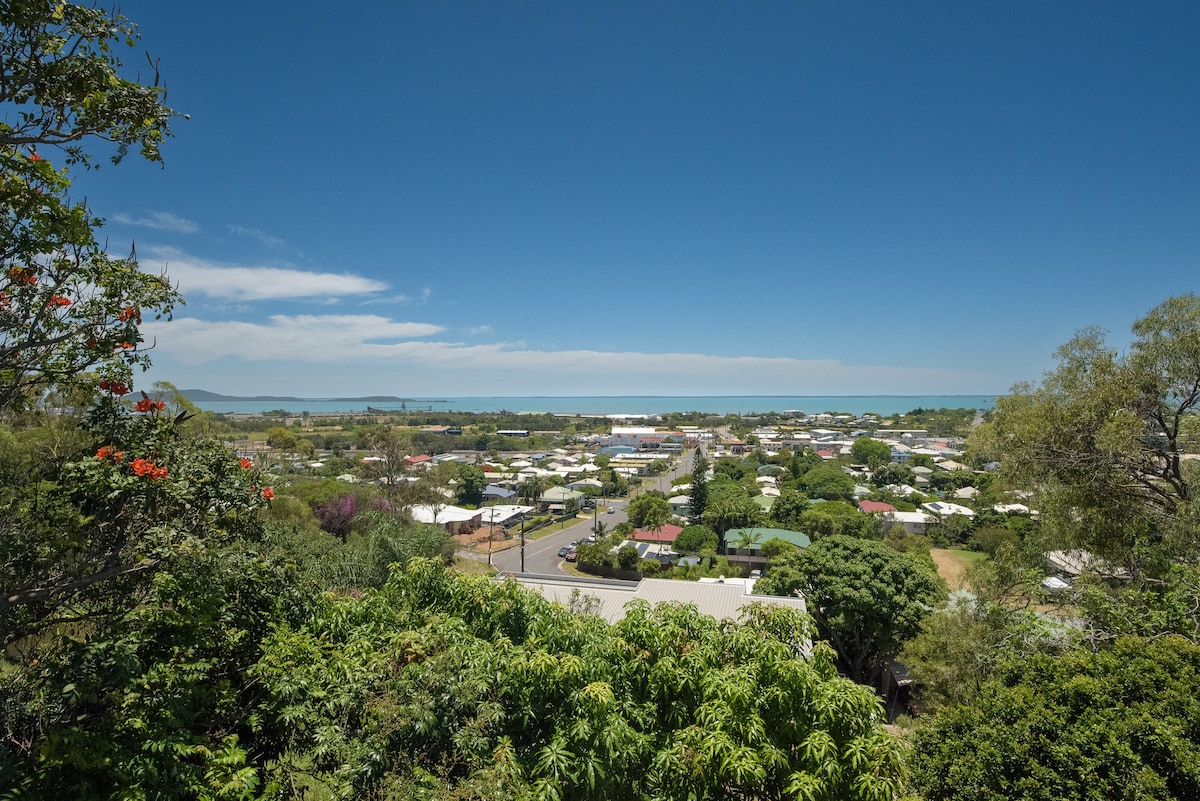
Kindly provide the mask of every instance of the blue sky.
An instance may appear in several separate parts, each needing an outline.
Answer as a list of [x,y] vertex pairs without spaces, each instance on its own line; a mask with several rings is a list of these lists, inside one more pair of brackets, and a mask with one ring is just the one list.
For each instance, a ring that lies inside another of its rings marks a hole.
[[999,2],[856,3],[258,2],[124,0],[121,11],[140,25],[143,48],[158,56],[172,106],[191,118],[178,121],[162,167],[130,161],[76,177],[118,253],[134,239],[144,269],[166,269],[188,299],[172,323],[145,326],[155,343],[153,379],[228,393],[300,395],[909,394],[1001,392],[1050,368],[1054,349],[1085,325],[1107,327],[1119,346],[1133,320],[1170,295],[1194,290],[1200,243],[1200,48],[1194,47],[1200,12],[1197,3]]

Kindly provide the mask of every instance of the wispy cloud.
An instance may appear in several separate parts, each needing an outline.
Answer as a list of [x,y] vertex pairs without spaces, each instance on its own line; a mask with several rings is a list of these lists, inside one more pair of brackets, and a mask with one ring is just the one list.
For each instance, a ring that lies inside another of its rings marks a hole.
[[149,212],[144,216],[136,218],[126,214],[114,214],[108,219],[123,224],[144,227],[156,230],[190,234],[195,233],[199,230],[200,226],[195,222],[168,212]]
[[184,296],[199,294],[218,299],[240,301],[304,298],[336,299],[340,297],[366,295],[388,290],[387,283],[351,274],[304,271],[290,267],[228,264],[197,258],[175,248],[151,247],[138,255],[143,268],[166,272],[170,279],[176,282]]
[[269,234],[258,229],[250,228],[234,224],[225,226],[229,232],[236,235],[249,237],[268,247],[278,249],[284,247],[285,242],[282,238]]
[[156,350],[170,353],[186,362],[196,364],[227,356],[234,356],[250,361],[285,359],[319,363],[355,358],[367,358],[385,356],[414,338],[431,336],[445,330],[442,326],[424,323],[397,322],[375,315],[273,315],[266,323],[235,321],[205,321],[193,318],[182,318],[169,323],[148,323],[143,329],[147,336],[156,340]]
[[[847,365],[837,360],[746,356],[731,357],[692,353],[653,353],[582,350],[534,350],[517,343],[470,344],[429,339],[446,330],[438,325],[395,321],[371,315],[276,316],[265,323],[179,319],[170,323],[148,323],[143,330],[156,341],[156,352],[193,366],[223,360],[223,369],[230,368],[229,358],[260,364],[271,361],[320,365],[320,373],[338,374],[369,391],[372,383],[397,374],[426,383],[432,392],[481,394],[481,386],[497,392],[568,394],[674,394],[705,393],[834,394],[925,393],[940,387],[992,385],[993,379],[987,375],[929,367],[888,367]],[[263,370],[277,369],[280,365],[264,365]]]
[[372,299],[367,303],[378,304],[420,305],[428,302],[432,294],[432,290],[425,286],[417,295],[400,294]]

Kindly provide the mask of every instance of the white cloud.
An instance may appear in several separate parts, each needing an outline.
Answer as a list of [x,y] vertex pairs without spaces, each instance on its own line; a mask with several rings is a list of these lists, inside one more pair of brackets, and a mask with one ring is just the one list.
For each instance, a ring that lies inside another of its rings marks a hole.
[[147,323],[142,329],[147,338],[156,342],[156,350],[173,355],[186,363],[197,364],[232,355],[249,361],[288,360],[319,363],[384,354],[396,346],[396,341],[429,336],[442,332],[444,327],[431,324],[396,322],[375,315],[274,315],[265,323],[234,321],[204,321],[194,318],[184,318],[169,322]]
[[148,212],[146,216],[135,218],[125,214],[114,214],[110,219],[115,222],[130,225],[149,228],[156,230],[190,234],[199,231],[199,225],[193,221],[178,216],[168,212]]
[[165,271],[185,297],[200,294],[219,299],[242,301],[294,298],[317,298],[326,299],[375,293],[389,289],[386,283],[350,274],[303,271],[289,267],[233,265],[199,259],[172,247],[145,248],[138,256],[142,266],[156,272]]
[[231,233],[252,238],[265,246],[278,249],[283,247],[286,244],[282,238],[268,234],[258,229],[249,228],[239,225],[227,225],[227,230]]
[[379,316],[359,315],[294,316],[276,315],[267,324],[187,319],[145,325],[145,334],[156,341],[156,352],[194,366],[219,362],[225,372],[245,361],[249,382],[283,370],[296,376],[313,372],[295,370],[296,363],[319,365],[317,372],[337,381],[346,392],[373,393],[399,379],[413,392],[477,395],[496,394],[666,394],[925,394],[996,385],[993,376],[943,368],[854,366],[836,360],[746,356],[732,357],[690,353],[611,352],[587,350],[533,350],[516,343],[468,344],[427,339],[446,330],[437,325],[395,322]]

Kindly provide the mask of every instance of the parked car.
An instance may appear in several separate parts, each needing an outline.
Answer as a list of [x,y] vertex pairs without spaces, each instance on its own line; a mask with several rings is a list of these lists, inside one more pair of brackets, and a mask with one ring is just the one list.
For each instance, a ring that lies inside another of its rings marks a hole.
[[560,558],[565,557],[571,549],[572,551],[571,546],[564,546],[558,550],[558,555]]
[[570,548],[565,555],[565,560],[569,562],[575,562],[577,558],[577,548]]
[[614,514],[616,511],[616,507],[614,506],[609,506],[606,511],[607,514]]

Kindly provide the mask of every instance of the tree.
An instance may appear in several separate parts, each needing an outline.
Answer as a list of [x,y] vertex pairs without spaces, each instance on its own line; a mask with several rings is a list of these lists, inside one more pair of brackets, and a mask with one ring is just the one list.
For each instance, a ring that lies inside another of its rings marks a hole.
[[692,525],[684,528],[677,537],[673,545],[674,550],[680,553],[697,555],[707,550],[715,553],[718,541],[716,533],[706,525]]
[[794,491],[786,491],[774,500],[768,515],[769,519],[788,529],[795,530],[801,530],[801,517],[810,505],[809,500],[804,494]]
[[704,458],[701,448],[697,447],[694,456],[693,469],[691,475],[691,488],[689,492],[689,513],[692,521],[699,521],[704,513],[708,498],[708,471],[710,466],[708,460]]
[[71,621],[108,614],[134,606],[143,587],[169,565],[219,547],[253,529],[245,514],[275,496],[248,462],[241,462],[217,441],[193,441],[178,434],[176,420],[162,416],[153,401],[146,404],[144,412],[133,412],[110,394],[91,411],[85,423],[95,438],[95,451],[78,455],[59,476],[43,476],[35,504],[21,487],[0,501],[0,566],[4,566],[0,608],[0,629],[8,642]]
[[626,509],[629,520],[637,527],[646,530],[656,530],[662,527],[671,517],[670,504],[662,494],[655,491],[650,491],[629,502]]
[[851,447],[851,457],[857,464],[865,464],[873,468],[891,462],[891,447],[888,443],[879,441],[868,437],[858,437]]
[[888,463],[875,468],[871,475],[871,485],[878,487],[886,487],[902,485],[911,485],[915,479],[915,473],[909,465],[898,463]]
[[287,750],[262,768],[264,782],[287,788],[297,782],[321,797],[409,797],[417,787],[430,797],[568,798],[589,801],[624,798],[695,799],[731,798],[884,801],[899,792],[901,746],[883,730],[875,694],[836,676],[826,649],[802,656],[808,621],[793,609],[756,608],[739,624],[717,622],[685,606],[631,603],[619,624],[611,625],[595,615],[577,615],[516,585],[456,575],[433,563],[418,560],[394,575],[382,591],[359,598],[329,598],[304,628],[280,628],[269,637],[263,657],[252,669],[263,697],[256,717]]
[[1170,298],[1133,324],[1133,340],[1124,354],[1106,345],[1103,331],[1086,328],[1056,351],[1057,366],[1037,386],[1018,385],[1008,397],[999,398],[990,420],[971,437],[971,450],[1000,460],[1003,481],[1037,493],[1043,528],[1066,547],[1083,547],[1128,568],[1135,578],[1161,575],[1172,562],[1192,560],[1200,549],[1200,530],[1191,504],[1198,468],[1183,457],[1195,449],[1200,426],[1200,297],[1190,294]]
[[726,531],[736,528],[752,527],[760,524],[763,514],[762,509],[746,495],[731,494],[711,498],[703,518],[704,524],[717,531],[723,542]]
[[1150,640],[1127,638],[1100,652],[1077,650],[1062,656],[1035,655],[1010,662],[997,677],[985,685],[975,705],[950,708],[916,731],[912,761],[916,790],[927,801],[959,799],[1189,799],[1200,798],[1200,746],[1195,734],[1200,727],[1200,712],[1195,701],[1200,693],[1200,647],[1177,636]]
[[479,506],[483,501],[483,491],[487,486],[487,480],[484,471],[480,468],[460,463],[458,467],[458,483],[456,487],[456,500],[460,505]]
[[848,500],[853,498],[854,482],[841,468],[833,464],[826,464],[811,469],[800,479],[800,483],[809,497],[823,498],[829,500]]
[[632,570],[636,569],[639,558],[637,548],[632,545],[624,545],[617,550],[617,565],[623,570]]
[[859,683],[871,683],[878,677],[883,659],[896,654],[903,643],[918,633],[920,622],[944,594],[944,586],[927,560],[912,554],[894,552],[881,542],[836,535],[814,542],[809,548],[781,556],[773,562],[769,572],[756,586],[756,592],[777,595],[802,594],[823,638],[827,638],[839,655],[839,664],[846,675]]
[[[121,76],[120,45],[133,44],[137,29],[121,16],[101,8],[41,0],[9,0],[0,19],[0,108],[4,108],[0,129],[0,301],[0,410],[7,409],[55,383],[88,380],[83,371],[100,364],[104,382],[129,387],[131,367],[149,365],[139,327],[143,316],[169,317],[178,297],[166,278],[141,272],[132,253],[128,259],[110,257],[95,233],[100,224],[85,205],[70,201],[66,165],[94,166],[95,158],[87,146],[107,142],[116,146],[111,161],[118,162],[132,145],[149,161],[161,161],[159,148],[176,114],[163,104],[166,89],[160,86],[156,69],[152,86]],[[57,151],[65,168],[57,170],[50,158]]]

